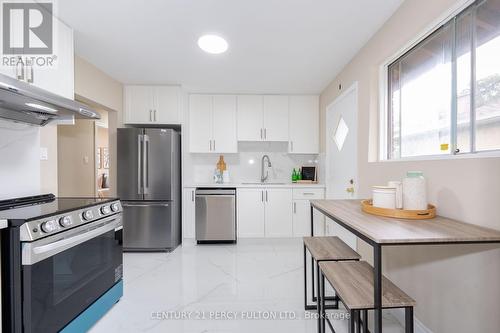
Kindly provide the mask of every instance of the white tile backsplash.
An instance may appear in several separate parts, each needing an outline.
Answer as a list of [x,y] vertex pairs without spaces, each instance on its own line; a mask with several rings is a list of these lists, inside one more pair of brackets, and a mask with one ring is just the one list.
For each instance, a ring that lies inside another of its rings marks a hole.
[[0,120],[0,199],[24,196],[40,194],[40,143],[39,128]]
[[[261,158],[266,153],[270,158],[272,166],[269,170],[269,182],[290,182],[293,168],[297,168],[306,165],[318,165],[318,155],[295,155],[287,154],[287,143],[275,142],[240,142],[238,147],[239,153],[235,154],[223,154],[232,182],[238,183],[243,182],[255,182],[260,181],[261,167]],[[219,158],[219,154],[192,154],[188,153],[185,157],[184,162],[184,183],[187,184],[212,182],[212,177]]]

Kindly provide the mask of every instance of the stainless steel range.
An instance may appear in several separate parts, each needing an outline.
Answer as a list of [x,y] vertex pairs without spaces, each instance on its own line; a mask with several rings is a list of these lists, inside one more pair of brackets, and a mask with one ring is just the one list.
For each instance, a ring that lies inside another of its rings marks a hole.
[[38,196],[0,201],[0,220],[6,220],[9,227],[1,232],[2,252],[2,312],[3,316],[2,329],[7,332],[64,332],[85,331],[107,311],[123,294],[122,277],[122,207],[120,201],[116,199],[86,198],[57,198],[52,195]]

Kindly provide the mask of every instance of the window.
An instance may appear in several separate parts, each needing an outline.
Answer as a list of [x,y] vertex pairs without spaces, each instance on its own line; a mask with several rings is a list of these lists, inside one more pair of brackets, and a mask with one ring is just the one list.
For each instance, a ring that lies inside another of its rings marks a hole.
[[420,156],[455,154],[500,150],[500,0],[483,0],[476,2],[444,24],[423,40],[388,66],[388,102],[387,159],[393,159]]

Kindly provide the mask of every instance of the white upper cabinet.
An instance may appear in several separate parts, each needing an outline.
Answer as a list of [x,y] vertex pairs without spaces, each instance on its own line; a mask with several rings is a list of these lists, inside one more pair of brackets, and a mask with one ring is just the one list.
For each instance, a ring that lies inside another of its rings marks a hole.
[[315,154],[319,153],[319,96],[290,96],[289,101],[289,153],[296,154]]
[[156,121],[161,124],[181,124],[181,91],[180,87],[176,86],[155,86],[153,90],[154,92],[153,96],[154,100],[154,109],[156,113]]
[[212,96],[206,95],[190,95],[189,100],[189,151],[193,153],[200,153],[211,152],[212,147],[211,138],[212,98]]
[[190,95],[189,102],[189,151],[192,153],[237,153],[236,119],[236,96],[225,96],[219,95],[215,96],[207,95]]
[[[54,27],[53,56],[49,55],[44,56],[34,55],[19,55],[21,61],[18,66],[0,66],[0,72],[11,77],[28,82],[36,86],[53,93],[70,99],[74,99],[74,59],[73,30],[69,27],[54,17],[53,20]],[[12,55],[15,59],[17,64],[17,55]]]
[[289,111],[289,100],[288,96],[272,95],[268,95],[263,98],[264,106],[263,139],[266,141],[288,141],[289,133],[288,123]]
[[238,98],[238,141],[288,141],[288,96],[268,95],[264,96],[258,95],[240,95]]
[[236,109],[237,105],[236,96],[219,96],[217,95],[213,97],[212,126],[213,152],[224,153],[237,153],[237,114]]
[[240,95],[237,99],[237,125],[238,141],[263,141],[263,97],[259,95]]
[[124,123],[127,124],[181,124],[181,88],[178,86],[154,86],[130,85],[124,87],[124,100],[125,114]]

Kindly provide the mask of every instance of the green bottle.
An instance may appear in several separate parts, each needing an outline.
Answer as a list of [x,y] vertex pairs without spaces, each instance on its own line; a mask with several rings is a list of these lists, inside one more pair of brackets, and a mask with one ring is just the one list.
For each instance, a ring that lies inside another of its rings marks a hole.
[[295,169],[294,167],[292,174],[292,182],[296,182],[297,180],[297,174]]
[[297,174],[297,178],[296,176],[297,180],[298,181],[302,180],[301,169],[299,167]]

